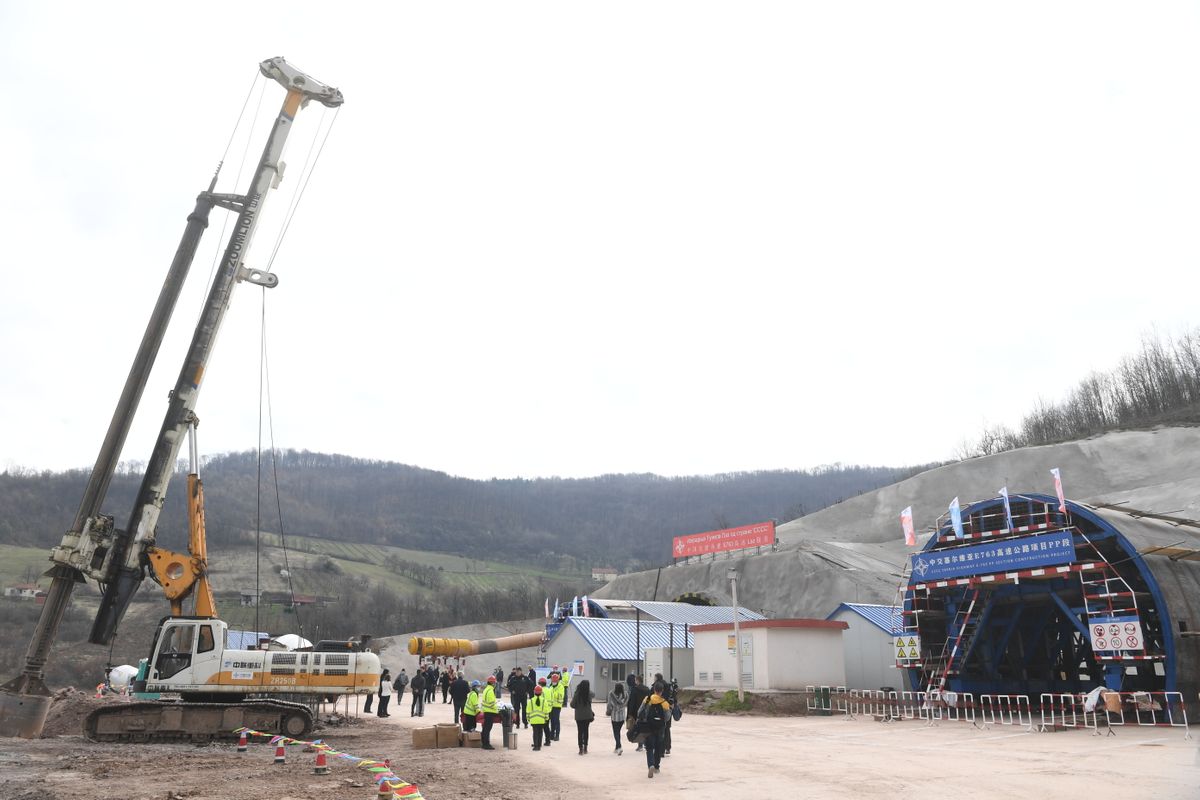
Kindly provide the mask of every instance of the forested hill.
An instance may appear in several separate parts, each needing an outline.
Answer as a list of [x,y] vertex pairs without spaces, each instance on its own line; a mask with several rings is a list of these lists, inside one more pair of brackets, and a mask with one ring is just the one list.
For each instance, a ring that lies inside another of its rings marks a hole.
[[[646,474],[611,475],[582,479],[549,478],[473,480],[406,465],[307,452],[289,451],[278,454],[277,468],[281,514],[277,513],[270,455],[264,455],[261,501],[263,531],[282,532],[352,542],[385,544],[517,562],[567,555],[589,564],[630,568],[668,561],[672,536],[768,520],[783,522],[869,490],[903,479],[925,468],[835,466],[806,471],[766,471],[669,478]],[[0,474],[0,543],[48,546],[55,543],[74,518],[87,472],[33,473],[11,470]],[[260,498],[257,489],[257,456],[250,452],[211,457],[204,468],[209,538],[213,545],[251,540]],[[185,514],[182,501],[183,475],[173,481],[160,529],[159,543],[171,547],[184,546]],[[133,469],[115,476],[105,508],[124,527],[141,477]]]

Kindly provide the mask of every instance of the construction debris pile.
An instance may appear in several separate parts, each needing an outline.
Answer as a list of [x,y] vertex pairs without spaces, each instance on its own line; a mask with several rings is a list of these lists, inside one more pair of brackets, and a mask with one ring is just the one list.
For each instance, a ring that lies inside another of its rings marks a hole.
[[84,718],[98,706],[128,701],[124,698],[117,696],[109,696],[98,698],[87,692],[71,687],[58,689],[53,695],[51,705],[42,734],[42,738],[47,738],[65,735],[82,735]]

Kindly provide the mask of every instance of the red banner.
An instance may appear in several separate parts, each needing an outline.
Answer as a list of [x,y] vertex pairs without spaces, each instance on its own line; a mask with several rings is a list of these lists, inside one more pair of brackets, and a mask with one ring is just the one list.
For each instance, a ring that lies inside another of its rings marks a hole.
[[773,546],[775,539],[775,523],[770,521],[740,527],[675,537],[673,541],[673,556],[677,558],[756,547]]

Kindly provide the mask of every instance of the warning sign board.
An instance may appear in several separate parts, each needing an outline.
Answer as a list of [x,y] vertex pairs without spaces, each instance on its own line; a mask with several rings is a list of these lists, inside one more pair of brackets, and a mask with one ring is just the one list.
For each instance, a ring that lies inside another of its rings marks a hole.
[[1094,652],[1107,651],[1105,652],[1139,650],[1144,650],[1144,640],[1139,619],[1135,617],[1097,617],[1089,620],[1089,631],[1092,648]]
[[916,661],[920,661],[921,657],[920,639],[919,635],[913,634],[893,637],[895,659],[897,663]]

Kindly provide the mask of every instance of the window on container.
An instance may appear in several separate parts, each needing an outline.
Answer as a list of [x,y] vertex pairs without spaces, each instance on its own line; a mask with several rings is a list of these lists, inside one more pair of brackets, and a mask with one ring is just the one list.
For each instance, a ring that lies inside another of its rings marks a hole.
[[623,662],[612,662],[610,672],[611,678],[614,682],[625,681],[627,674],[627,665]]

